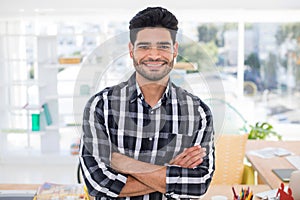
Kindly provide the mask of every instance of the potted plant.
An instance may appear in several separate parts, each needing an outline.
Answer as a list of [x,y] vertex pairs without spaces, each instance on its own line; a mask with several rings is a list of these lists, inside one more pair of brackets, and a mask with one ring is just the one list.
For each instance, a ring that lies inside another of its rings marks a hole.
[[263,140],[269,137],[275,137],[279,140],[283,139],[282,138],[282,136],[273,130],[273,126],[270,123],[266,122],[257,122],[254,126],[249,124],[250,128],[248,139],[256,139]]

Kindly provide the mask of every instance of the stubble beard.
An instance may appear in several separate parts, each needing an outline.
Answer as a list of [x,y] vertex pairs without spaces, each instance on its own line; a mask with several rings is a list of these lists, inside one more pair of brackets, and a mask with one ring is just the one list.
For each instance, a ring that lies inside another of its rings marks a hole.
[[[142,65],[145,65],[141,62],[142,63],[138,63],[136,59],[133,56],[133,63],[137,73],[141,75],[144,78],[150,81],[157,81],[161,80],[169,74],[173,68],[174,63],[174,59],[170,62],[165,62],[164,60],[165,64],[163,64],[168,66],[164,68],[164,70],[158,73],[154,72],[156,71],[150,72],[148,72],[143,68],[147,67]],[[152,60],[155,61],[157,60]],[[164,67],[163,65],[162,67]]]

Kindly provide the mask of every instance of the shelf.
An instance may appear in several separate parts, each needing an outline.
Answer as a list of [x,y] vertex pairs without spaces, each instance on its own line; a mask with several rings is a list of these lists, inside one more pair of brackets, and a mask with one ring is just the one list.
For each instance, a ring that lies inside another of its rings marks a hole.
[[81,65],[81,63],[73,64],[62,64],[58,63],[52,64],[45,64],[47,63],[43,64],[39,63],[40,65],[40,67],[48,69],[55,69],[66,68],[77,67]]
[[0,133],[3,134],[23,134],[24,132],[24,134],[28,132],[26,129],[2,129],[1,131],[0,129]]
[[27,134],[34,135],[43,135],[47,133],[44,131],[27,131]]
[[55,130],[59,131],[59,130],[61,127],[54,125],[50,125],[52,126],[47,126],[45,127],[46,131],[49,130]]
[[25,112],[26,108],[25,110],[24,106],[11,106],[7,109],[13,111],[20,110],[24,110]]
[[58,63],[54,63],[50,64],[52,63],[48,63],[44,62],[46,63],[39,63],[40,67],[39,65],[40,68],[49,69],[58,69],[59,68],[59,64]]
[[44,135],[45,133],[45,131],[34,131],[22,129],[2,129],[4,130],[0,130],[0,134],[7,134],[5,135],[12,134],[23,134],[38,135]]
[[43,109],[41,105],[28,105],[28,104],[24,106],[23,109],[27,110],[42,111],[43,111]]
[[[39,84],[38,80],[13,80],[11,85],[28,85],[29,86],[34,85],[38,85]],[[9,85],[11,84],[7,84],[5,85]]]
[[59,68],[64,68],[77,67],[81,66],[82,62],[76,64],[75,63],[73,64],[58,64],[59,66]]
[[13,58],[11,59],[0,59],[1,62],[13,62],[11,61],[18,62],[23,62],[32,61],[33,62],[38,60],[34,59],[28,59],[24,58],[24,59],[17,58]]
[[71,98],[88,98],[90,97],[89,95],[83,96],[85,95],[80,96],[82,95],[48,95],[50,96],[46,96],[45,99],[48,100],[60,99]]

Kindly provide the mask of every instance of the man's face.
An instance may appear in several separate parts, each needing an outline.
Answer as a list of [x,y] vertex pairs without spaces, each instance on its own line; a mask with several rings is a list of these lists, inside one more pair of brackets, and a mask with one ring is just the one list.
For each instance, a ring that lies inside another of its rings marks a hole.
[[136,72],[144,78],[150,81],[157,81],[162,79],[167,76],[172,69],[174,64],[174,60],[177,55],[178,49],[178,43],[173,44],[170,33],[167,29],[163,28],[145,28],[137,33],[137,37],[134,44],[129,43],[130,54],[133,60],[134,65]]

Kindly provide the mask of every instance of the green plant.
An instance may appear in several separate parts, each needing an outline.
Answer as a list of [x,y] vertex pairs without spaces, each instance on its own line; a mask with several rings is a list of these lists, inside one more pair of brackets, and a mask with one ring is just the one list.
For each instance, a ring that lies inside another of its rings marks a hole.
[[258,139],[263,140],[267,138],[268,137],[272,136],[277,137],[278,140],[281,140],[282,138],[282,136],[273,130],[273,127],[270,123],[266,122],[260,123],[262,122],[258,122],[253,126],[254,125],[250,125],[250,130],[249,134],[248,139]]

